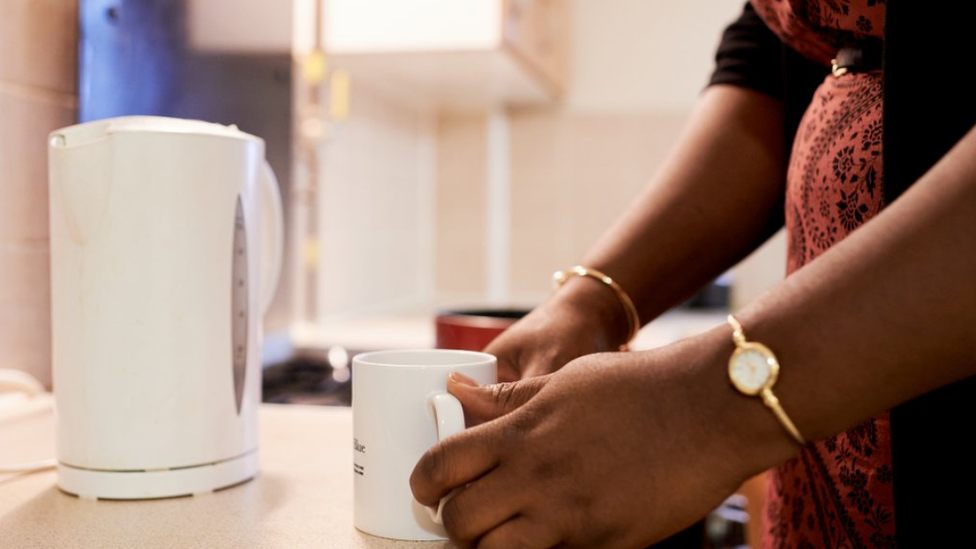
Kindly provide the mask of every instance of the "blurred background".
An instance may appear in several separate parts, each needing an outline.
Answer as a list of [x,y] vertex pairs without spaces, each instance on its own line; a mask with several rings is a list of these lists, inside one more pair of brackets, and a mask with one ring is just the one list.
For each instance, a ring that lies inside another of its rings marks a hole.
[[[641,188],[664,159],[707,80],[721,29],[741,10],[741,0],[283,0],[0,0],[0,355],[9,366],[26,369],[50,385],[46,133],[78,121],[130,114],[177,116],[230,124],[264,138],[285,199],[288,238],[284,277],[266,321],[265,363],[271,366],[300,354],[343,357],[336,351],[435,345],[434,316],[450,309],[529,309],[549,296],[551,272],[573,265]],[[639,345],[658,345],[719,322],[722,310],[747,301],[783,276],[785,246],[781,236],[701,293],[698,300],[646,328]]]

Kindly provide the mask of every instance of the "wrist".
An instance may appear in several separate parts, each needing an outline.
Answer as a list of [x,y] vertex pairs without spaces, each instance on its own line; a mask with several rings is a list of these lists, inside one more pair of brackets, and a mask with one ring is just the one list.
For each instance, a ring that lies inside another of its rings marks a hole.
[[797,453],[801,448],[784,428],[773,412],[763,403],[762,399],[741,394],[733,385],[729,377],[729,360],[735,348],[731,327],[723,325],[679,344],[688,357],[684,363],[690,365],[689,372],[699,393],[694,398],[702,408],[703,418],[720,437],[719,445],[725,455],[732,456],[738,467],[738,472],[744,479],[785,461]]
[[598,351],[609,351],[616,350],[629,341],[632,329],[630,321],[615,292],[608,286],[591,278],[575,276],[568,279],[551,297],[547,305],[556,309],[560,315],[568,315],[577,319],[582,329],[596,335],[601,344]]

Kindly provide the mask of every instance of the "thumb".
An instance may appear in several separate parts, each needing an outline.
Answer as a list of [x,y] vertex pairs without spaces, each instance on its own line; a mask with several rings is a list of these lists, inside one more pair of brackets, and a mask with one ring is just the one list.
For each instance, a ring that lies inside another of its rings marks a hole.
[[449,392],[455,396],[461,403],[466,415],[470,418],[482,422],[492,420],[502,416],[520,407],[536,395],[548,382],[549,376],[539,376],[518,381],[492,384],[481,386],[474,380],[455,371],[448,376],[447,387]]

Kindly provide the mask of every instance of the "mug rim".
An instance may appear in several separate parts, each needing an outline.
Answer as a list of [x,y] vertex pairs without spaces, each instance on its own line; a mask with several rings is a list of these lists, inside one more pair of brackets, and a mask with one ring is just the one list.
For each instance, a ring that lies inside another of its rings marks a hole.
[[[494,355],[476,351],[453,349],[396,349],[390,350],[372,351],[358,354],[353,357],[352,363],[391,368],[436,367],[448,368],[467,367],[492,363],[496,363],[497,359]],[[433,356],[441,357],[441,361],[416,358],[411,361],[410,357]],[[449,356],[464,358],[464,360],[444,360]],[[400,360],[394,360],[384,357],[400,357]]]

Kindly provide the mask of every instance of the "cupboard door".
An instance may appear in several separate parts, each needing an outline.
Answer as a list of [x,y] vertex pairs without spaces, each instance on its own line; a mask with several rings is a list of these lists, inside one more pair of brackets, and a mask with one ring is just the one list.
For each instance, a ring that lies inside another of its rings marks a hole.
[[516,55],[526,68],[545,80],[547,85],[561,93],[565,88],[567,73],[567,58],[569,34],[569,3],[565,0],[505,0],[503,7],[503,42],[506,48]]

